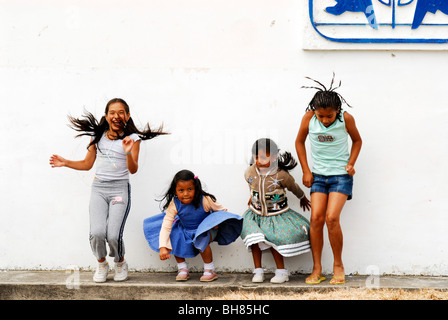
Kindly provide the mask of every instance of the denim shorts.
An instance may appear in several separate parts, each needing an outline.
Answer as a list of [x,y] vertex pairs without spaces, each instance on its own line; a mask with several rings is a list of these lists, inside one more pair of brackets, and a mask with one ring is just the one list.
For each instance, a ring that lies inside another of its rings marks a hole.
[[352,199],[353,177],[348,174],[343,175],[327,176],[317,174],[313,173],[313,181],[310,193],[317,192],[327,194],[331,192],[337,192],[342,193],[348,195],[348,200]]

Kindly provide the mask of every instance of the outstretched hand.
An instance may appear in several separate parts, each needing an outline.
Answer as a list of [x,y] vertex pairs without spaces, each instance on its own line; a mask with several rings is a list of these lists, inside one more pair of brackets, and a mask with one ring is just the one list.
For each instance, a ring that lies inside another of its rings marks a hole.
[[134,145],[134,140],[133,140],[128,136],[124,138],[122,142],[124,152],[126,153],[130,153]]
[[304,211],[308,210],[308,212],[311,208],[310,201],[305,195],[301,200],[300,198],[300,206]]
[[50,157],[50,161],[49,161],[52,168],[58,167],[62,167],[66,165],[66,159],[58,155],[53,155]]

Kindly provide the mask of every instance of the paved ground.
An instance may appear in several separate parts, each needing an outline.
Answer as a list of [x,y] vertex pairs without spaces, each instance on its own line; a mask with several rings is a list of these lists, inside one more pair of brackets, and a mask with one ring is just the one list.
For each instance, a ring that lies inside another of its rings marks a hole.
[[[205,283],[199,281],[201,273],[192,273],[188,281],[181,283],[174,281],[175,273],[153,273],[131,272],[127,281],[123,282],[114,282],[113,277],[113,271],[109,274],[107,282],[100,284],[92,282],[92,272],[82,271],[78,272],[52,271],[0,271],[0,300],[125,300],[202,300],[212,295],[219,296],[231,292],[280,293],[296,293],[320,290],[336,290],[344,288],[383,288],[411,290],[422,289],[434,289],[448,291],[448,277],[387,276],[380,276],[376,278],[363,276],[347,276],[345,285],[334,286],[329,284],[328,280],[318,285],[308,285],[304,283],[305,275],[290,275],[290,281],[283,284],[272,284],[266,279],[264,283],[256,284],[251,282],[252,274],[230,273],[219,273],[219,279],[213,282]],[[267,274],[268,279],[272,276]]]

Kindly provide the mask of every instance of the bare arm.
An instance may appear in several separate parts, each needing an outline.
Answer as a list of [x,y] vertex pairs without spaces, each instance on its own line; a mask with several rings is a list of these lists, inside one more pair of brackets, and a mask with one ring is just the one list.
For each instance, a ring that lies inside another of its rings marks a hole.
[[128,169],[131,174],[135,174],[138,170],[138,161],[140,144],[140,140],[135,142],[128,136],[129,137],[124,138],[122,143],[124,152],[127,153],[127,165]]
[[74,161],[66,159],[58,155],[52,155],[50,158],[50,164],[52,168],[59,167],[67,167],[76,170],[83,170],[87,171],[91,169],[96,159],[96,149],[95,145],[91,145],[88,150],[88,151],[84,160]]
[[308,111],[304,116],[302,120],[296,140],[295,145],[299,161],[301,165],[303,173],[303,185],[310,188],[313,181],[313,177],[307,161],[307,156],[305,144],[306,139],[308,135],[309,123],[314,114],[314,111]]
[[346,128],[352,140],[352,146],[349,160],[346,169],[349,174],[353,176],[356,173],[354,168],[355,164],[360,152],[362,144],[362,140],[358,130],[355,123],[354,117],[346,112],[344,114],[344,119],[346,124]]

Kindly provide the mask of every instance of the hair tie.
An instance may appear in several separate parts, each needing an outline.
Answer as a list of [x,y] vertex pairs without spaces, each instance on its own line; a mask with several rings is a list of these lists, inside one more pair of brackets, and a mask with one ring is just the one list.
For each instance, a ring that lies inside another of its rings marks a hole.
[[194,179],[198,179],[198,176],[194,176]]

